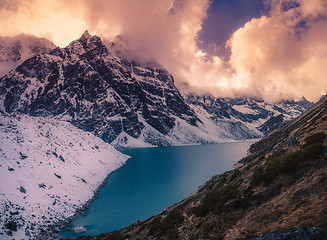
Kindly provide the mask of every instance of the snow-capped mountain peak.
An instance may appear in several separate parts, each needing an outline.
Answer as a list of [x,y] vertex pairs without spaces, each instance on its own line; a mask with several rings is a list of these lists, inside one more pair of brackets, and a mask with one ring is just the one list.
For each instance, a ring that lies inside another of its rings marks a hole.
[[[0,86],[0,102],[4,110],[8,112],[23,112],[35,116],[52,116],[70,121],[77,127],[90,131],[106,141],[111,142],[123,131],[135,138],[139,137],[145,125],[153,128],[153,132],[158,132],[165,135],[175,126],[175,118],[178,117],[190,125],[196,125],[199,120],[195,114],[185,102],[174,84],[173,78],[165,69],[143,66],[131,61],[120,59],[116,56],[110,54],[99,37],[85,33],[81,38],[72,42],[65,48],[57,48],[47,54],[31,58],[23,63],[12,73],[1,79]],[[157,145],[167,145],[166,141],[158,141]]]
[[133,145],[142,146],[139,142],[144,142],[144,146],[151,144],[156,146],[209,143],[232,141],[254,138],[264,136],[259,127],[272,117],[280,114],[284,115],[283,119],[290,120],[305,110],[299,103],[281,103],[269,104],[260,99],[248,98],[226,99],[214,97],[210,95],[199,96],[195,95],[182,96],[174,84],[174,78],[168,71],[156,64],[143,63],[132,58],[121,57],[121,54],[129,53],[128,42],[121,37],[115,40],[119,43],[104,44],[100,37],[90,35],[87,30],[80,38],[71,42],[66,48],[56,48],[47,54],[42,54],[27,60],[8,75],[3,77],[0,81],[0,108],[7,112],[20,112],[34,116],[49,116],[68,121],[79,128],[90,132],[100,137],[107,142],[121,143],[125,146]]

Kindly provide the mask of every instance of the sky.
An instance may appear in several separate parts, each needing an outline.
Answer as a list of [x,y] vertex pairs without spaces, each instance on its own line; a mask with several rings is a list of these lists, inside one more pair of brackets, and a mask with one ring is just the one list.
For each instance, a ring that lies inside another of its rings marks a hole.
[[262,0],[216,0],[211,3],[207,11],[207,15],[202,24],[202,29],[199,33],[199,47],[205,51],[211,54],[226,55],[227,58],[229,51],[224,51],[224,46],[234,32],[241,27],[247,22],[254,18],[260,17],[265,11],[266,7]]
[[156,0],[37,0],[0,0],[0,35],[15,35],[23,32],[48,38],[63,48],[71,41],[79,38],[87,28],[91,34],[95,34],[105,39],[113,40],[117,35],[124,36],[134,53],[133,57],[145,60],[155,60],[173,74],[177,86],[183,92],[210,93],[218,97],[231,97],[244,96],[261,97],[269,101],[284,99],[299,99],[303,96],[314,102],[327,92],[327,0]]

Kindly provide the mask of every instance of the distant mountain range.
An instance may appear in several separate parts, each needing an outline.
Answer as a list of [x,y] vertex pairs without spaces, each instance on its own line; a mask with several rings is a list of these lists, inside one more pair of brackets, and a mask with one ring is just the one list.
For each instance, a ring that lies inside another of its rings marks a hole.
[[[195,95],[182,96],[174,84],[173,76],[157,63],[140,63],[125,57],[124,53],[128,52],[120,39],[105,45],[99,37],[91,35],[86,31],[81,38],[72,42],[65,48],[55,48],[45,40],[44,47],[34,51],[39,53],[23,62],[14,70],[0,79],[0,109],[8,113],[22,113],[34,116],[48,116],[67,121],[79,128],[90,132],[117,147],[135,147],[214,143],[250,139],[261,137],[282,124],[286,121],[294,118],[307,109],[312,104],[304,99],[298,102],[294,101],[281,101],[277,103],[267,103],[262,100],[253,98],[242,98],[232,99],[216,98],[210,95],[199,96]],[[10,53],[5,54],[7,48],[3,48],[4,57]]]
[[[287,122],[293,119],[310,107],[313,104],[304,98],[300,101],[289,100],[272,103],[265,102],[261,99],[243,97],[237,98],[216,98],[211,95],[197,96],[199,95],[188,95],[184,97],[186,101],[196,113],[204,122],[208,119],[212,122],[219,128],[223,128],[225,132],[224,138],[240,140],[262,137]],[[208,131],[212,131],[209,127]]]

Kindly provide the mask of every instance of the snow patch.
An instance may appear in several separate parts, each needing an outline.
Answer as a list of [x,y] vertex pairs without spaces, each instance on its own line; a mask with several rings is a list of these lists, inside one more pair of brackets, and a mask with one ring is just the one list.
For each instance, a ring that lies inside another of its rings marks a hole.
[[249,108],[248,106],[244,105],[234,105],[233,107],[235,110],[244,114],[255,114],[258,113],[254,110]]

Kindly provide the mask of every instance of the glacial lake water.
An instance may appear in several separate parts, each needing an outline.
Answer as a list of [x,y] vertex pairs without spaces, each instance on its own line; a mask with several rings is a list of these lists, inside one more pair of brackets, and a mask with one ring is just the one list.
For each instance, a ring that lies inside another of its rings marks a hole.
[[165,208],[176,203],[189,195],[198,189],[198,186],[203,184],[213,176],[232,169],[234,164],[239,160],[246,155],[247,150],[254,141],[244,141],[246,142],[212,144],[208,145],[173,147],[141,148],[120,150],[125,154],[131,156],[126,165],[110,175],[106,183],[100,190],[96,199],[90,204],[85,216],[79,216],[73,222],[72,229],[80,224],[84,226],[89,230],[85,233],[75,234],[73,232],[62,230],[59,236],[64,238],[95,235],[116,230],[134,223],[139,219],[146,219],[158,213]]

